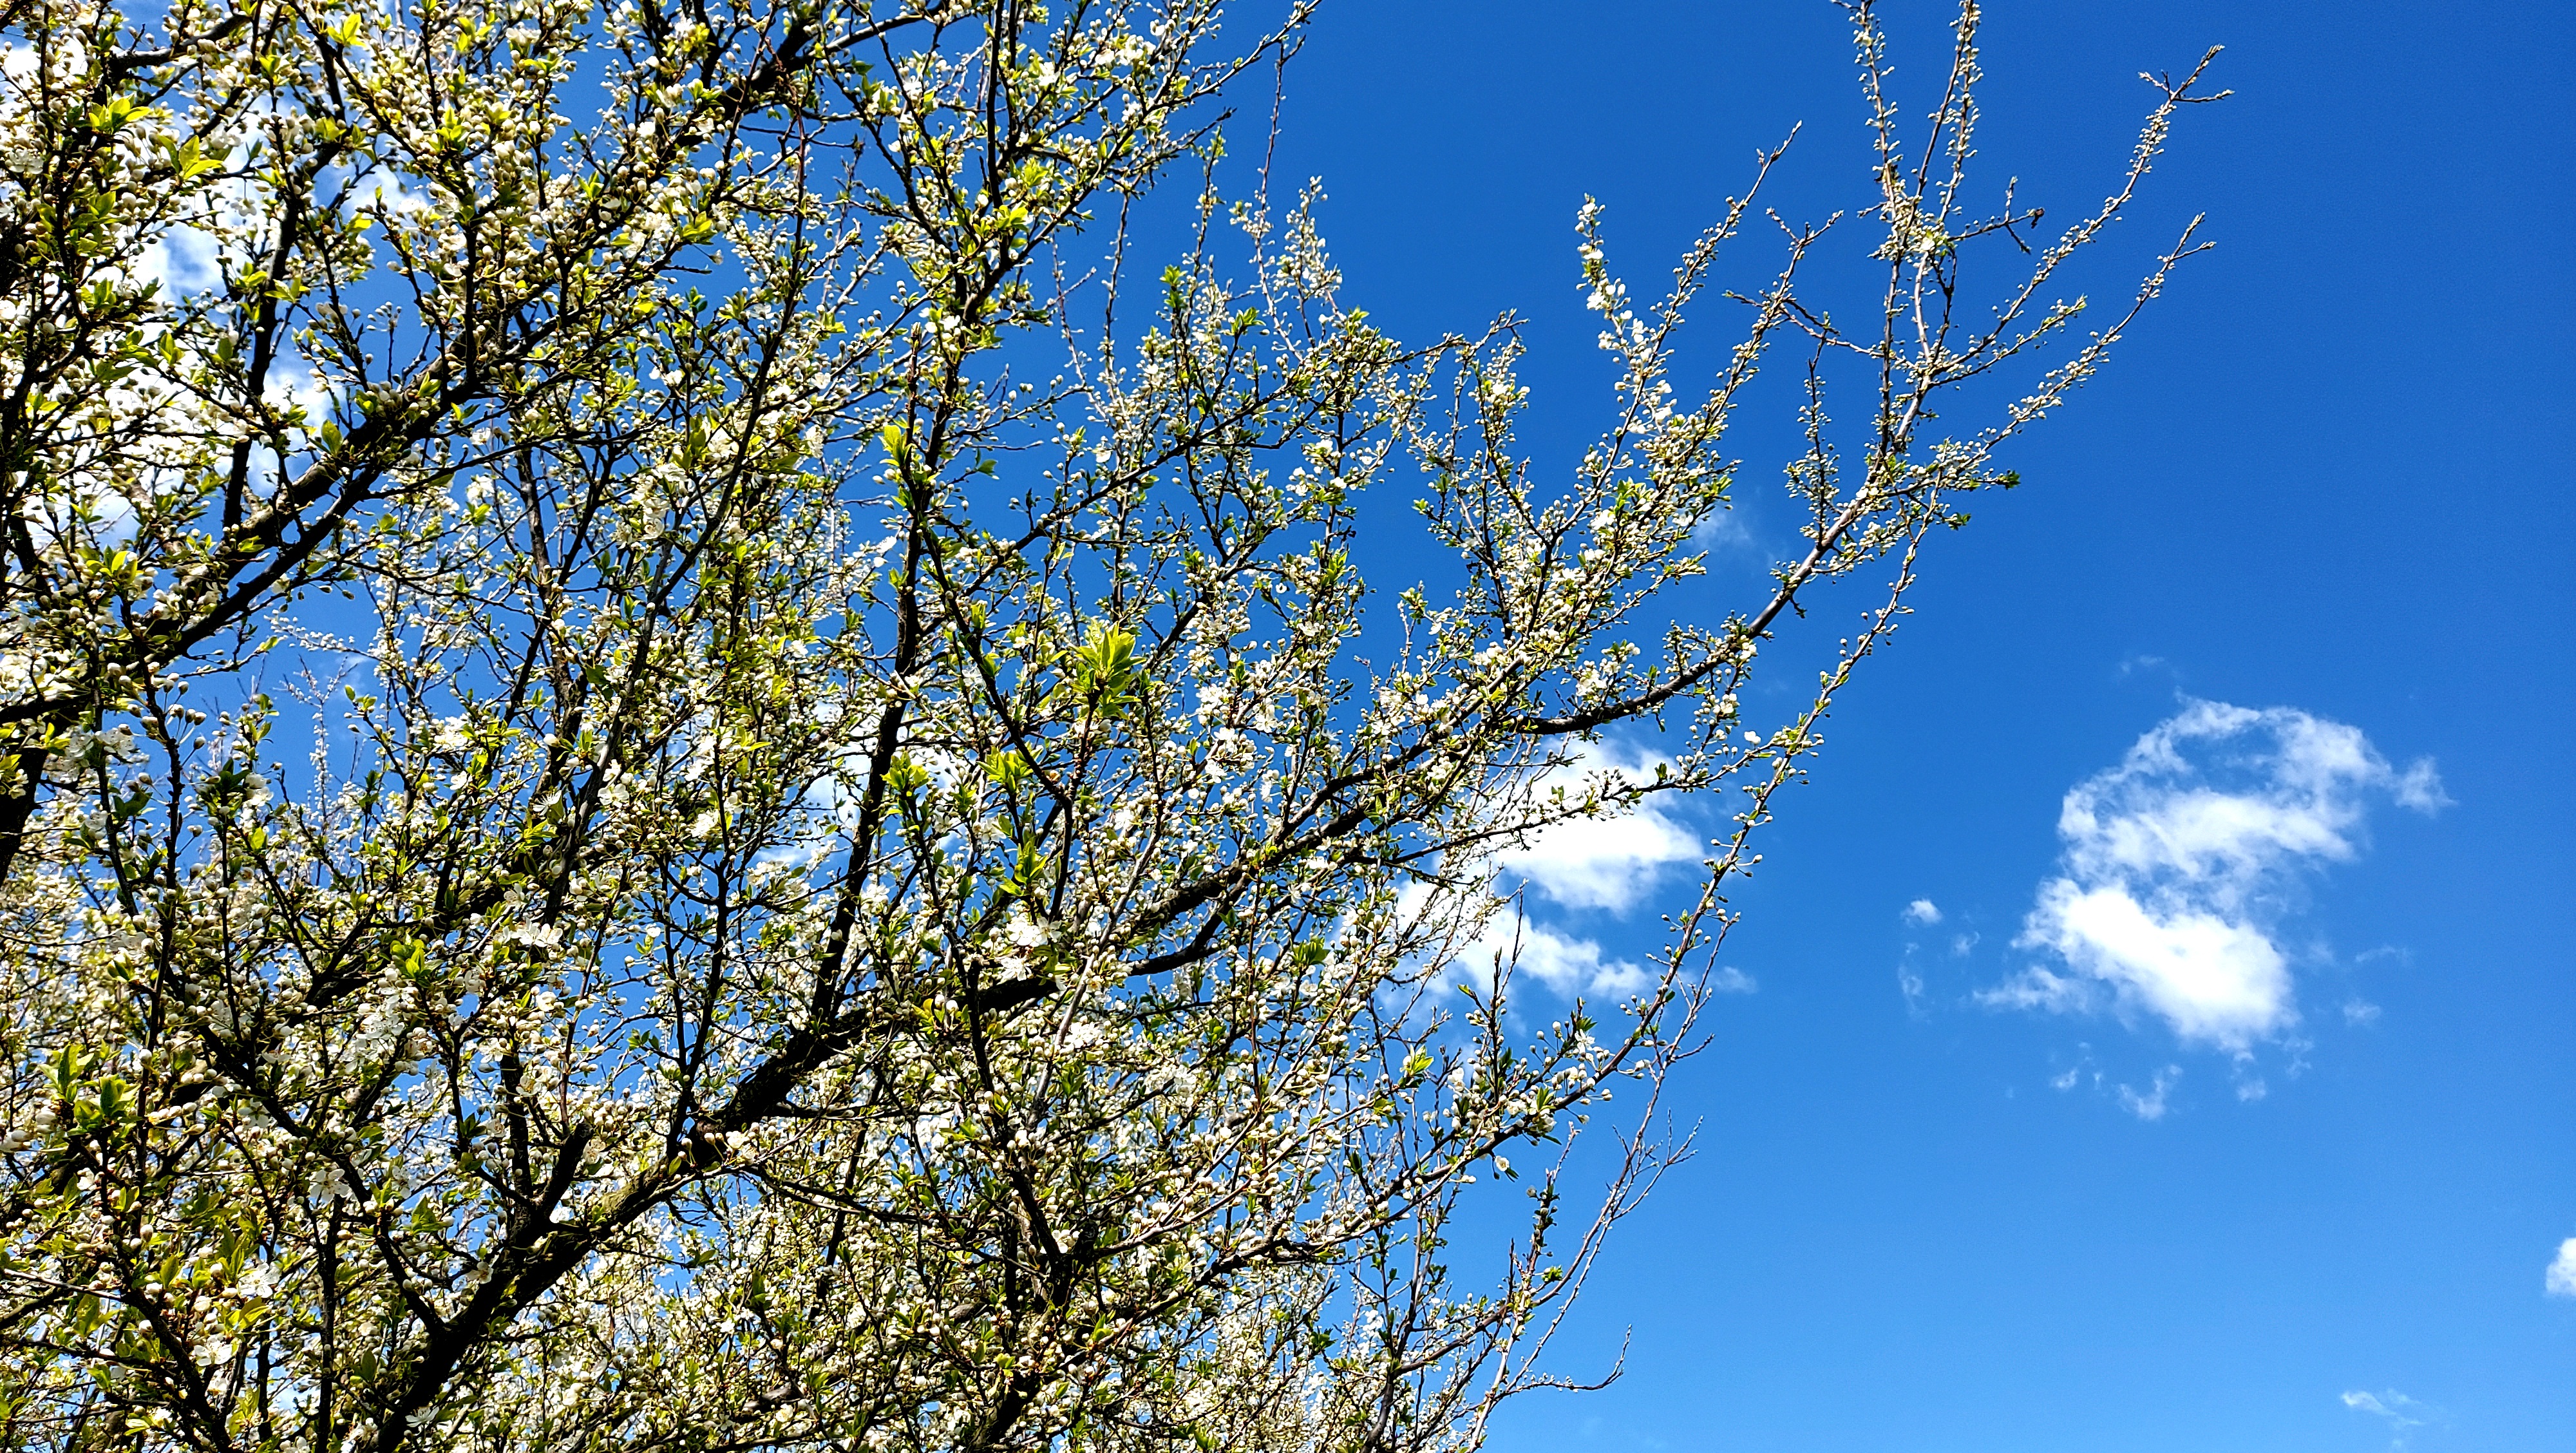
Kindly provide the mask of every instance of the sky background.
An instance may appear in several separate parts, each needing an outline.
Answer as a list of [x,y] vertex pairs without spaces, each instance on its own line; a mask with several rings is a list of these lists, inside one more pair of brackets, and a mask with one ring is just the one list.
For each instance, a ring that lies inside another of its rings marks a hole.
[[[2008,457],[2029,482],[1932,553],[1913,619],[1836,710],[1812,782],[1787,795],[1725,961],[1756,988],[1720,999],[1675,1100],[1702,1149],[1624,1230],[1561,1347],[1561,1371],[1597,1376],[1631,1333],[1624,1379],[1605,1393],[1516,1404],[1496,1449],[2557,1450],[2576,1448],[2576,1295],[2551,1295],[2544,1274],[2576,1226],[2575,565],[2567,448],[2575,227],[2565,140],[2576,23],[2556,4],[1994,3],[1986,17],[1985,178],[2070,217],[2112,182],[2150,96],[2137,71],[2185,68],[2211,43],[2233,100],[2195,111],[2087,286],[2111,301],[2194,210],[2220,248],[2192,262],[2092,386]],[[1604,419],[1609,374],[1575,284],[1571,217],[1586,192],[1607,203],[1613,257],[1644,295],[1747,177],[1754,148],[1807,124],[1770,200],[1798,220],[1869,200],[1845,24],[1824,0],[1560,5],[1349,0],[1328,6],[1290,75],[1280,173],[1325,179],[1324,223],[1353,304],[1415,339],[1524,313],[1537,463],[1562,470]],[[1740,426],[1744,505],[1699,599],[1712,614],[1750,602],[1794,524],[1776,489],[1787,405],[1775,395]],[[2175,950],[2248,991],[2231,999],[2140,969],[2118,990],[2120,933],[2039,908],[2045,892],[2234,933]],[[1636,959],[1691,880],[1684,868],[1620,907],[1540,902],[1551,930]],[[1901,79],[1930,85],[1945,62],[1942,4],[1894,3]],[[2196,849],[2121,856],[2119,826],[2177,825],[2213,802],[2235,815]],[[1775,254],[1750,232],[1721,281],[1757,287]],[[2162,729],[2173,761],[2109,777],[2141,739]],[[2061,805],[2081,787],[2102,831],[2062,837]],[[1786,689],[1810,669],[1789,641],[1771,661]],[[1732,321],[1704,306],[1714,349]]]

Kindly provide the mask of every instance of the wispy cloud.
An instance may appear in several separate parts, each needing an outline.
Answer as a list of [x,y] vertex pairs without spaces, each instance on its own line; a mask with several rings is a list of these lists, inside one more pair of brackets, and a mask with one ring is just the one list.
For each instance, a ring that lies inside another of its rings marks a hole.
[[1714,512],[1700,522],[1693,530],[1692,543],[1695,548],[1706,550],[1752,545],[1753,533],[1731,506]]
[[2554,1259],[2546,1269],[2544,1283],[2546,1292],[2550,1295],[2576,1297],[2576,1238],[2569,1238],[2561,1243]]
[[1899,962],[1896,972],[1898,987],[1905,1000],[1909,1014],[1918,1017],[1923,1015],[1926,996],[1926,984],[1920,973],[1914,969],[1910,954]]
[[[1527,844],[1498,854],[1495,862],[1505,873],[1520,875],[1545,896],[1564,906],[1625,912],[1640,903],[1666,868],[1701,860],[1706,851],[1699,838],[1671,816],[1668,796],[1647,796],[1627,811],[1567,819],[1532,835]],[[1622,761],[1600,747],[1586,745],[1573,763],[1542,778],[1536,788],[1543,793],[1560,790],[1572,799],[1583,791],[1587,780],[1612,774],[1632,784],[1652,781],[1655,765],[1651,756]]]
[[[1924,944],[1909,934],[1896,970],[1898,987],[1905,1000],[1909,1016],[1920,1019],[1926,1016],[1930,995],[1920,960],[1926,950]],[[1943,925],[1950,917],[1929,897],[1917,897],[1899,909],[1899,919],[1911,930],[1927,930]],[[1963,929],[1948,937],[1947,952],[1951,957],[1964,958],[1975,948],[1980,936],[1972,930]]]
[[2156,1014],[2184,1041],[2242,1053],[2298,1024],[2290,962],[2274,932],[2305,871],[2358,856],[2369,804],[2383,797],[2428,814],[2448,803],[2429,758],[2397,770],[2353,727],[2287,708],[2254,710],[2213,702],[2195,702],[2139,739],[2119,765],[2076,786],[2064,800],[2058,829],[2065,846],[2061,875],[2044,882],[2016,944],[2049,954],[2065,971],[2038,965],[1978,996],[1992,1006],[2067,1011],[2113,1006]]
[[2393,1389],[2385,1389],[2377,1393],[2351,1389],[2341,1394],[2341,1401],[2348,1408],[2382,1418],[2387,1422],[2393,1435],[2392,1448],[2404,1448],[2406,1433],[2438,1416],[2438,1410]]
[[[1535,980],[1560,998],[1621,999],[1649,991],[1657,978],[1647,967],[1612,954],[1593,939],[1558,932],[1506,909],[1487,920],[1472,939],[1452,954],[1454,969],[1480,985],[1489,980],[1496,964],[1509,965],[1513,974]],[[1738,967],[1722,966],[1710,973],[1705,987],[1714,994],[1750,995],[1759,991],[1758,979]]]
[[2098,1088],[2104,1074],[2093,1064],[2090,1044],[2079,1043],[2077,1061],[2049,1079],[2050,1088],[2063,1092],[2070,1091],[2088,1079]]
[[2142,1121],[2153,1122],[2162,1119],[2166,1113],[2168,1093],[2181,1076],[2180,1066],[2168,1065],[2155,1073],[2148,1091],[2143,1094],[2126,1084],[2118,1085],[2117,1094],[2122,1107]]

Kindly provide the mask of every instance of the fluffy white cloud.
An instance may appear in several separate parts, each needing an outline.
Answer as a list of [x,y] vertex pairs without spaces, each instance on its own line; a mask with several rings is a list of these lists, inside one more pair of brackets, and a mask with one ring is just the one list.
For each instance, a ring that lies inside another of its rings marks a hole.
[[160,282],[164,302],[212,288],[221,281],[221,255],[216,240],[206,232],[185,224],[171,227],[145,248],[139,270],[142,278]]
[[[1625,912],[1641,900],[1664,868],[1703,859],[1706,850],[1697,837],[1669,816],[1668,797],[1648,797],[1626,812],[1565,820],[1533,835],[1526,845],[1497,854],[1496,863],[1504,872],[1521,876],[1551,900],[1566,906]],[[1653,780],[1654,761],[1648,756],[1624,763],[1587,744],[1574,762],[1543,777],[1535,786],[1541,794],[1560,790],[1569,798],[1579,797],[1588,781],[1611,773],[1634,784]]]
[[1943,914],[1936,904],[1927,898],[1918,898],[1908,904],[1902,915],[1908,923],[1918,926],[1937,925],[1943,921]]
[[1490,989],[1499,967],[1516,979],[1534,980],[1561,998],[1612,999],[1643,992],[1653,981],[1644,966],[1611,956],[1595,940],[1560,933],[1531,920],[1511,900],[1462,897],[1435,892],[1429,884],[1415,883],[1400,891],[1397,912],[1418,930],[1431,929],[1439,947],[1433,952],[1449,979]]
[[1979,996],[1997,1006],[2070,1010],[2110,1003],[2160,1016],[2182,1039],[2240,1053],[2298,1023],[2292,973],[2271,928],[2304,869],[2357,857],[2368,805],[2382,796],[2427,813],[2447,803],[2429,759],[2395,770],[2355,728],[2287,708],[2257,710],[2195,701],[2138,740],[2119,765],[2079,785],[2064,798],[2058,829],[2066,847],[2062,875],[2044,882],[2017,944],[2052,954],[2071,974],[2038,967]]
[[[2051,948],[2082,972],[2111,984],[2169,1022],[2181,1036],[2237,1048],[2295,1018],[2289,972],[2281,954],[2260,930],[2204,912],[2174,906],[2161,914],[2138,900],[2124,884],[2084,890],[2061,878],[2045,884],[2022,941]],[[2046,985],[2052,996],[2069,992],[2069,983],[2051,977]]]
[[1643,992],[1651,983],[1648,973],[1637,964],[1609,957],[1595,940],[1562,935],[1508,914],[1499,914],[1488,921],[1473,944],[1459,956],[1462,963],[1481,969],[1491,965],[1497,957],[1564,997],[1619,997]]
[[2561,1243],[2555,1258],[2545,1272],[2545,1290],[2552,1295],[2576,1297],[2576,1238],[2569,1238]]
[[[1670,797],[1656,793],[1625,808],[1562,821],[1493,856],[1495,898],[1481,923],[1469,922],[1480,909],[1475,900],[1433,894],[1425,884],[1406,888],[1400,896],[1398,913],[1419,922],[1427,912],[1456,916],[1444,936],[1447,973],[1486,982],[1498,963],[1562,997],[1621,998],[1647,991],[1656,981],[1649,968],[1607,952],[1599,942],[1537,922],[1525,912],[1521,887],[1560,906],[1625,913],[1642,901],[1665,869],[1705,858],[1702,840],[1671,815]],[[1624,759],[1589,743],[1576,748],[1574,760],[1530,784],[1541,800],[1553,793],[1576,805],[1588,790],[1653,782],[1657,763],[1649,754]],[[1732,966],[1712,971],[1705,986],[1716,994],[1751,994],[1759,990],[1755,977]]]

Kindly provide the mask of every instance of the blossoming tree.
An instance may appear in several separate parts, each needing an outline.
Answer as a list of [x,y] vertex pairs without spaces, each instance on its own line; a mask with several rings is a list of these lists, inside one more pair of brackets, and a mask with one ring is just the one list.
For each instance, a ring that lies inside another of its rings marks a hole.
[[[1206,0],[174,0],[144,23],[95,0],[0,0],[0,897],[7,1174],[0,1200],[0,1439],[39,1449],[1421,1449],[1474,1445],[1501,1399],[1556,1379],[1535,1357],[1600,1245],[1670,1153],[1642,1118],[1683,1055],[1746,846],[1840,685],[1899,616],[1919,546],[2000,474],[1996,449],[2084,381],[2119,329],[2079,334],[2053,280],[2126,204],[2198,79],[2164,84],[2122,183],[2071,229],[1969,200],[1975,6],[1923,133],[1905,138],[1871,5],[1851,6],[1878,160],[1868,221],[1884,286],[1848,330],[1800,290],[1827,227],[1784,231],[1785,264],[1735,302],[1742,339],[1697,404],[1675,400],[1673,339],[1750,204],[1732,204],[1653,307],[1633,306],[1583,213],[1580,275],[1620,374],[1600,441],[1566,478],[1535,478],[1515,449],[1514,332],[1402,346],[1343,303],[1308,204],[1220,193],[1219,88],[1294,49],[1303,0],[1253,36]],[[1734,783],[1745,791],[1641,988],[1616,1003],[1569,1001],[1518,981],[1496,859],[1555,825]],[[1676,621],[1668,597],[1735,482],[1720,442],[1739,389],[1784,345],[1815,389],[1789,482],[1810,523],[1766,594],[1723,619]],[[1786,726],[1749,732],[1737,696],[1775,623],[1830,580],[1872,570],[1887,589]],[[1371,498],[1418,498],[1430,578],[1372,607],[1351,548]],[[1450,1244],[1462,1197],[1526,1192],[1527,1229],[1481,1275]],[[1608,1184],[1579,1192],[1561,1155],[1618,1084]],[[1933,431],[1946,392],[2015,367],[2024,379],[1978,429]],[[1583,745],[1616,728],[1658,733],[1659,770],[1599,770]],[[1163,258],[1135,207],[1160,184],[1202,187]],[[1866,378],[1858,428],[1829,425],[1820,389],[1840,369]],[[1969,261],[1993,252],[2016,271],[1970,306]]]

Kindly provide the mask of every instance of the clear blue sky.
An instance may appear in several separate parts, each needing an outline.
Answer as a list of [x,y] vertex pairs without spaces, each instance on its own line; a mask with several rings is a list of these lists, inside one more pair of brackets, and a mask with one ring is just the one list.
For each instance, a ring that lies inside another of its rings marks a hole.
[[[2013,457],[2029,482],[1934,555],[1915,619],[1835,715],[1815,780],[1787,801],[1728,960],[1760,985],[1715,1006],[1713,1050],[1685,1071],[1680,1112],[1702,1123],[1702,1151],[1631,1225],[1599,1276],[1560,1366],[1592,1375],[1633,1328],[1626,1378],[1609,1392],[1520,1404],[1498,1449],[2561,1450],[2576,1448],[2576,1297],[2546,1294],[2543,1273],[2576,1226],[2576,630],[2576,506],[2571,506],[2571,11],[2561,4],[1995,2],[1988,13],[1985,162],[2063,216],[2101,194],[2148,98],[2137,70],[2183,67],[2212,43],[2234,100],[2193,113],[2117,246],[2138,263],[2194,209],[2221,247],[2191,266],[2102,377]],[[1744,178],[1752,149],[1807,121],[1775,202],[1795,217],[1867,201],[1844,24],[1824,0],[1559,5],[1348,0],[1329,6],[1291,76],[1283,170],[1327,181],[1326,225],[1352,301],[1404,336],[1472,328],[1507,306],[1529,315],[1538,458],[1563,463],[1598,424],[1607,384],[1573,280],[1571,214],[1587,191],[1607,202],[1617,261],[1647,288]],[[2038,905],[2055,883],[2248,927],[2282,977],[2250,1004],[2165,997]],[[2106,833],[2220,799],[2325,838],[2142,866],[2059,830],[2062,801],[2084,783]],[[2179,742],[2180,767],[2106,778],[2138,741],[2196,701],[2274,712]],[[1785,544],[1774,423],[1742,435],[1752,542]],[[1552,909],[1558,928],[1636,955],[1653,900],[1631,910]],[[2297,779],[2328,723],[2350,728],[2384,764]],[[1708,583],[1713,608],[1759,586],[1757,560],[1740,547]],[[2002,1003],[2038,969],[2091,997],[2059,1008]],[[1942,62],[1936,29],[1915,24],[1898,54],[1916,81]],[[2450,805],[2426,815],[2427,785],[2402,773],[2430,756]],[[1769,257],[1751,246],[1728,280],[1753,285]],[[1937,25],[1945,5],[1891,7]]]

